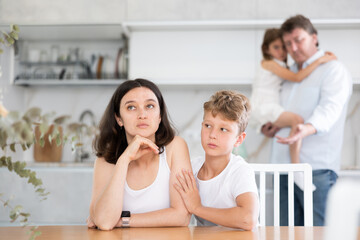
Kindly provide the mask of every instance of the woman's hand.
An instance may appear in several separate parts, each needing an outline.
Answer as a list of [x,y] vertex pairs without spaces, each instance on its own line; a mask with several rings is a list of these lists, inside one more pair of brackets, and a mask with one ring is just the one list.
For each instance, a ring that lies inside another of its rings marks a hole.
[[157,145],[153,142],[147,138],[136,135],[129,144],[128,146],[124,152],[120,157],[125,156],[129,159],[129,162],[138,159],[144,155],[152,151],[156,154],[160,153],[159,152],[159,149]]
[[201,201],[198,189],[197,188],[195,179],[191,171],[182,170],[182,174],[178,174],[176,175],[177,179],[177,183],[174,183],[174,186],[181,196],[185,205],[187,209],[190,213],[194,213],[197,208],[202,206],[201,205]]

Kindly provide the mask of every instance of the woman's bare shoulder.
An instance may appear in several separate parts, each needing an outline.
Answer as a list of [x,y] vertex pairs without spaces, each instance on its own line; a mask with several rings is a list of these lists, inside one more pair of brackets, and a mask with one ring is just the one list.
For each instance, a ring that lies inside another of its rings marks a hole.
[[178,136],[175,136],[173,140],[166,146],[166,150],[168,151],[172,151],[178,149],[179,149],[186,147],[187,149],[187,145],[185,141],[182,137]]
[[[185,141],[182,137],[176,136],[175,136],[173,140],[166,146],[166,152],[168,159],[169,163],[168,161],[170,167],[173,166],[188,164],[190,161],[189,151],[187,145]],[[172,164],[175,163],[175,165]]]
[[115,165],[107,162],[104,157],[98,157],[95,161],[94,168],[97,169],[105,170],[108,169],[113,169]]

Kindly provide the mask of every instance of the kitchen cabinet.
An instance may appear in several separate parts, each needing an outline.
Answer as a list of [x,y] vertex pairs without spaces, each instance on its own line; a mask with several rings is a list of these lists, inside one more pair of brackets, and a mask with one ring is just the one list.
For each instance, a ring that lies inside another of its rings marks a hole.
[[[84,225],[88,216],[91,196],[93,172],[93,166],[81,164],[65,166],[58,166],[42,164],[38,164],[38,166],[30,166],[29,169],[36,172],[37,177],[42,179],[44,188],[50,193],[45,201],[40,201],[38,195],[34,192],[34,188],[23,179],[3,168],[0,168],[0,176],[2,180],[0,183],[0,188],[5,197],[13,196],[14,197],[11,201],[12,204],[19,204],[23,206],[25,211],[31,214],[30,220],[31,224],[40,225],[58,225],[69,224]],[[10,224],[9,215],[6,208],[1,205],[0,212],[0,226],[13,226],[19,222]]]
[[[61,25],[34,25],[20,26],[20,40],[15,51],[14,66],[15,78],[12,82],[16,85],[118,85],[122,80],[142,77],[152,80],[160,86],[171,87],[209,88],[213,87],[217,88],[225,86],[230,88],[235,87],[250,88],[262,58],[260,47],[265,29],[280,26],[283,20],[236,20],[232,21],[185,21],[135,22],[127,21],[117,24]],[[314,19],[312,20],[319,33],[320,45],[321,49],[333,51],[350,71],[353,77],[355,87],[360,86],[360,61],[357,57],[360,53],[360,19]],[[102,64],[99,63],[102,56]]]
[[[224,87],[250,87],[255,77],[262,58],[260,47],[265,29],[280,26],[283,20],[241,20],[237,21],[216,21],[142,22],[123,22],[123,28],[129,35],[129,74],[130,78],[145,76],[160,85],[175,86],[194,86],[202,88],[211,86]],[[314,19],[313,23],[319,31],[320,47],[325,50],[332,50],[349,69],[353,77],[356,87],[360,84],[360,60],[356,58],[360,51],[360,19],[328,19],[318,20]]]
[[14,49],[14,74],[15,78],[12,82],[16,85],[102,85],[117,84],[127,78],[128,53],[127,44],[127,38],[122,32],[121,24],[92,24],[90,25],[20,25],[20,39]]

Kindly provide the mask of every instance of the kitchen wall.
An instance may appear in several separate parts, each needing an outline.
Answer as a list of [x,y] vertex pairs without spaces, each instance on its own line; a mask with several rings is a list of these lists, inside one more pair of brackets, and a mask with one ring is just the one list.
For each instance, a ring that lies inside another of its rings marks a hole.
[[[360,17],[360,2],[356,0],[347,0],[346,2],[329,4],[326,0],[318,1],[302,1],[290,2],[283,0],[264,1],[266,0],[248,1],[229,0],[223,1],[191,0],[178,0],[174,1],[160,0],[140,1],[136,0],[128,1],[120,1],[110,0],[103,4],[98,0],[88,4],[86,0],[53,2],[40,0],[29,2],[25,0],[12,1],[8,0],[0,0],[0,23],[38,24],[65,23],[116,23],[127,20],[135,21],[172,20],[207,20],[284,19],[294,14],[301,13],[311,18],[343,19]],[[32,106],[40,106],[45,112],[54,110],[59,114],[71,114],[74,120],[78,120],[82,110],[89,109],[95,113],[97,120],[99,120],[113,91],[113,87],[100,87],[101,91],[96,87],[32,87],[26,88],[13,86],[7,83],[13,78],[10,68],[8,51],[0,57],[3,74],[0,85],[3,89],[4,101],[6,108],[22,110]],[[199,144],[199,133],[201,118],[201,104],[215,91],[220,89],[215,87],[203,89],[180,88],[162,87],[163,93],[166,99],[171,116],[181,135],[187,139],[190,147],[191,155],[201,154],[201,148]],[[360,128],[355,124],[360,118],[358,110],[348,121],[345,138],[343,163],[344,167],[353,166],[355,162],[355,136],[360,134]],[[248,155],[255,151],[263,137],[255,133],[253,129],[248,128],[248,135],[245,144]],[[258,157],[251,161],[264,162],[268,161],[269,149],[269,143]],[[350,111],[359,100],[359,90],[355,89],[349,108]],[[341,41],[340,37],[332,41],[333,45],[326,45],[329,49],[341,47]],[[65,150],[63,161],[72,161],[74,156]],[[249,96],[251,87],[236,87],[242,92]],[[32,160],[31,152],[24,156],[26,160]],[[358,46],[354,55],[359,57],[360,51]],[[87,11],[83,12],[83,6],[87,4]]]
[[[94,23],[118,23],[124,21],[204,20],[284,19],[292,15],[299,13],[315,19],[341,19],[360,18],[360,1],[356,0],[337,1],[330,3],[326,0],[313,1],[261,0],[248,1],[240,0],[148,0],[144,1],[136,0],[111,0],[105,1],[67,0],[58,1],[36,0],[31,1],[23,0],[0,0],[0,24],[8,24],[12,23],[25,24]],[[22,111],[33,106],[40,106],[45,112],[55,111],[59,114],[70,114],[74,120],[78,120],[84,110],[89,109],[94,112],[98,122],[115,88],[104,86],[96,87],[92,86],[26,87],[13,86],[9,83],[14,77],[10,69],[12,69],[11,49],[6,49],[4,54],[0,55],[0,64],[3,74],[0,78],[0,99],[8,109]],[[171,117],[179,132],[187,140],[192,157],[202,153],[200,142],[200,126],[202,115],[202,103],[207,100],[212,93],[221,87],[202,87],[181,86],[173,87],[164,85],[160,87],[166,100]],[[355,166],[357,157],[360,168],[360,155],[355,154],[355,138],[360,135],[360,106],[356,105],[360,102],[359,86],[354,91],[349,106],[349,117],[346,125],[342,164],[344,168]],[[252,155],[258,148],[263,137],[249,127],[244,145],[248,156]],[[60,215],[61,211],[55,212],[52,216],[59,217],[58,223],[81,223],[88,213],[85,206],[78,215],[72,213],[73,217]],[[267,162],[270,154],[270,146],[269,141],[256,157],[250,158],[251,162]],[[352,36],[340,35],[331,40],[331,44],[326,46],[329,50],[341,48],[344,39]],[[54,179],[53,175],[46,172],[39,174],[46,179],[48,186],[54,185],[63,178],[59,175]],[[35,210],[35,220],[42,224],[51,222],[49,213],[42,215]],[[250,86],[237,86],[235,89],[250,97],[251,91]],[[68,145],[64,151],[63,161],[74,161]],[[354,46],[355,51],[346,56],[354,56],[349,64],[353,63],[360,54],[359,46]],[[32,162],[32,150],[27,153],[14,156]],[[90,188],[84,193],[76,192],[71,194],[80,194],[86,196],[80,201],[88,204]],[[45,208],[51,210],[56,203],[50,199]],[[86,178],[75,180],[90,183],[91,176],[86,174]],[[29,209],[35,209],[35,200],[25,206]],[[0,221],[7,222],[6,214],[0,213],[3,217]],[[66,191],[64,187],[64,200],[71,190]],[[64,182],[63,186],[72,186],[71,182]],[[56,189],[49,189],[54,191],[53,196],[58,197]],[[328,33],[319,31],[320,36]],[[62,206],[67,206],[71,203],[63,204],[57,203]],[[26,184],[22,184],[20,190],[24,189]],[[352,47],[344,45],[351,51]],[[15,196],[20,191],[14,191]],[[356,111],[351,112],[357,106]],[[26,195],[21,197],[28,199]]]

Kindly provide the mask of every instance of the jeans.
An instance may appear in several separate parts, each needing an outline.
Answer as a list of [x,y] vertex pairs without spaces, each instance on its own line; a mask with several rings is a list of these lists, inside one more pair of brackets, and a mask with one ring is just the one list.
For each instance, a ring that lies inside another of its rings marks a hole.
[[[328,193],[330,189],[335,183],[338,177],[334,171],[326,169],[320,170],[313,170],[313,183],[316,187],[316,189],[313,193],[313,226],[324,226],[325,216],[325,210],[327,201]],[[288,175],[280,175],[280,226],[288,226]],[[304,195],[302,190],[294,183],[294,222],[295,226],[304,226]]]

